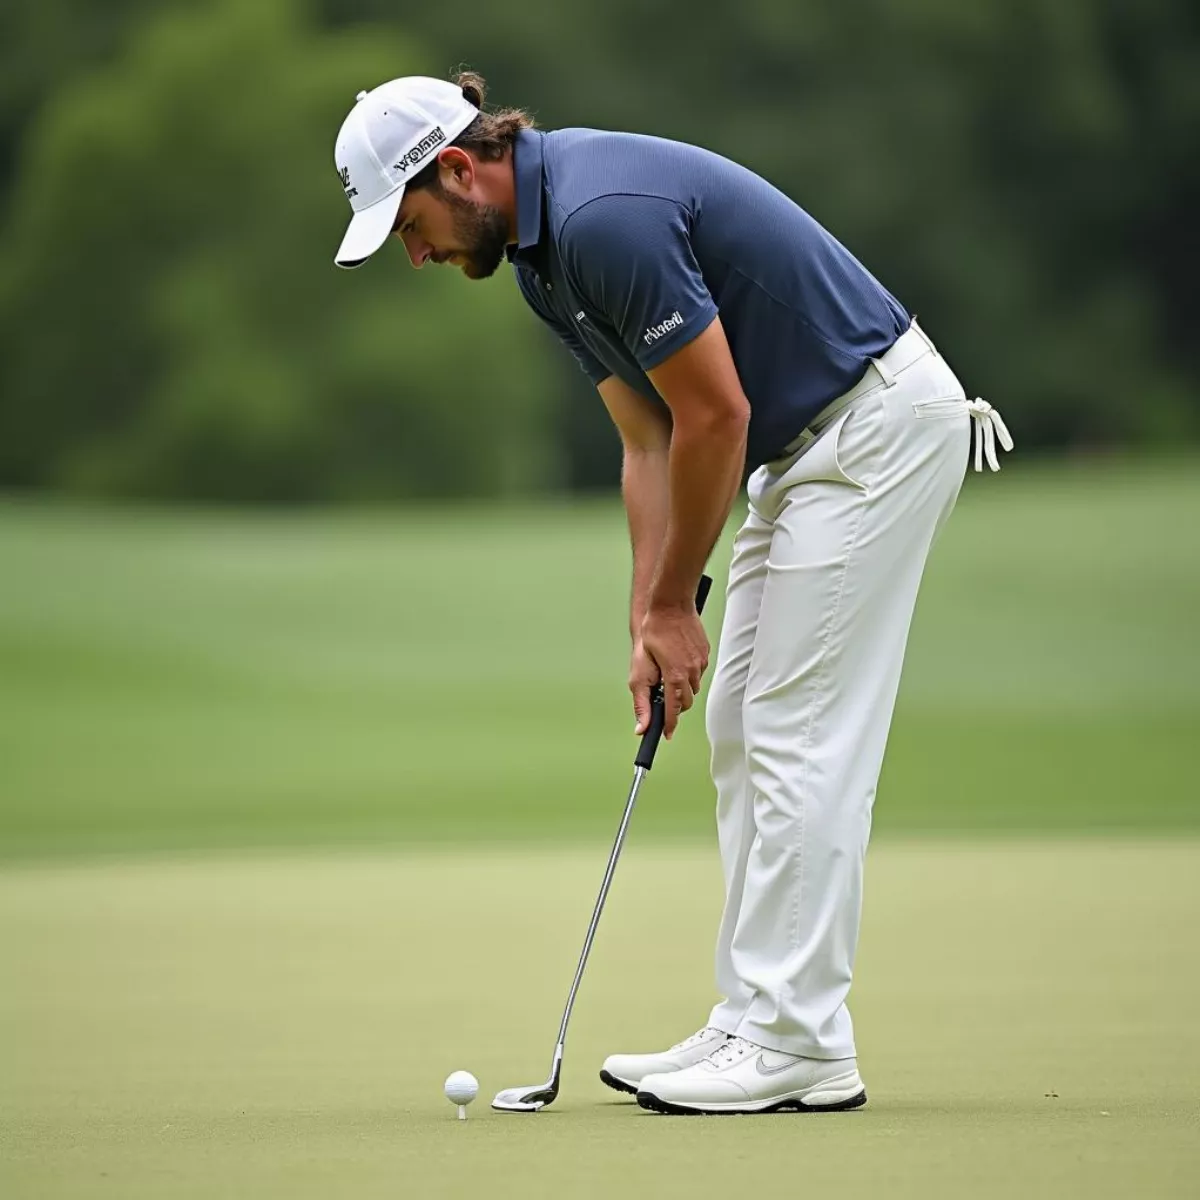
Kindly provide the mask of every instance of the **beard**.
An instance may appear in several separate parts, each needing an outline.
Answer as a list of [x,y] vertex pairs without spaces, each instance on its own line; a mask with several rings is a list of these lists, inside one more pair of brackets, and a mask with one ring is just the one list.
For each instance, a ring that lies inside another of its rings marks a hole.
[[446,192],[444,198],[451,211],[455,239],[463,249],[456,251],[465,261],[461,269],[468,278],[476,280],[487,278],[494,274],[504,257],[508,239],[508,223],[499,209],[494,206],[477,204]]

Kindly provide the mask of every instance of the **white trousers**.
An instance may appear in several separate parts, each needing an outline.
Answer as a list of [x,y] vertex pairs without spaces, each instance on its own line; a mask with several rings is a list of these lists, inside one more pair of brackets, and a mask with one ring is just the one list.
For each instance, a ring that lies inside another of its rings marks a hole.
[[918,589],[931,543],[955,504],[967,467],[972,412],[980,420],[979,438],[993,411],[981,401],[968,402],[957,377],[915,325],[877,362],[811,442],[794,454],[759,468],[749,480],[749,514],[735,540],[723,627],[706,709],[726,896],[716,955],[717,984],[725,999],[713,1011],[709,1024],[773,1050],[825,1059],[856,1055],[847,1001],[859,932],[864,864],[876,791]]

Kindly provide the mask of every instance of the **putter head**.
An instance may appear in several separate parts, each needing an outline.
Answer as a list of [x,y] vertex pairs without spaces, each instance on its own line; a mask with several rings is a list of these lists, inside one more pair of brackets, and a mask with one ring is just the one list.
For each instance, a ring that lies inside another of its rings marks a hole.
[[536,1112],[554,1101],[558,1093],[558,1079],[552,1079],[543,1084],[503,1089],[493,1099],[491,1107],[497,1111],[514,1112]]
[[561,1068],[563,1053],[563,1045],[561,1037],[556,1049],[552,1063],[551,1077],[542,1085],[508,1088],[498,1092],[492,1102],[492,1108],[498,1111],[531,1113],[536,1112],[553,1102],[558,1095],[561,1076]]

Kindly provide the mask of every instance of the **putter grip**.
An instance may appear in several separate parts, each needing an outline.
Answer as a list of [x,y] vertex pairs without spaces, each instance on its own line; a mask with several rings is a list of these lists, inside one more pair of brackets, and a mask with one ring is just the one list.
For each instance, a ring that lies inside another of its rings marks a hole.
[[[648,770],[652,767],[656,751],[663,733],[665,720],[665,703],[663,686],[660,681],[651,691],[651,710],[649,724],[640,744],[635,760],[635,766]],[[712,579],[706,575],[702,575],[697,590],[695,605],[697,613],[702,613],[712,584]]]

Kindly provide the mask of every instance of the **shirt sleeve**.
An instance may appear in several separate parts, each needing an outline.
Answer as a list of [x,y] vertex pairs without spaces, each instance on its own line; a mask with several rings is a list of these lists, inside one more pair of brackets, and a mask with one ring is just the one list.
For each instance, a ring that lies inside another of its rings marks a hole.
[[530,308],[555,334],[572,353],[580,367],[593,383],[597,385],[612,375],[612,371],[601,363],[584,343],[577,333],[541,303],[536,282],[530,281],[523,272],[517,272],[518,287]]
[[648,372],[695,338],[711,324],[718,311],[704,280],[691,243],[691,215],[682,204],[666,198],[617,194],[601,197],[583,206],[566,220],[560,242],[564,265],[576,287],[610,321],[641,368]]

